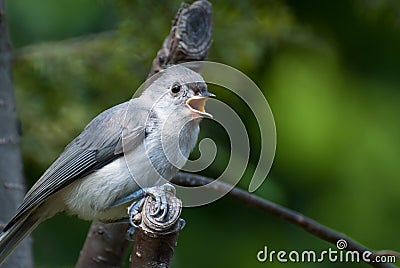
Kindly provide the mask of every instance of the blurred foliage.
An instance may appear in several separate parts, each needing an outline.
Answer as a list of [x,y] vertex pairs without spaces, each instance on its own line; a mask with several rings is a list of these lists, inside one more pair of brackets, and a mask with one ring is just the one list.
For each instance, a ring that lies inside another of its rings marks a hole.
[[[250,76],[262,89],[272,108],[276,121],[278,142],[275,162],[270,177],[257,192],[261,196],[297,210],[376,249],[385,248],[400,250],[400,244],[397,234],[400,218],[397,207],[400,201],[399,189],[400,131],[399,121],[400,81],[400,4],[397,0],[305,1],[288,0],[250,1],[214,1],[214,40],[209,59],[233,66]],[[180,1],[134,1],[46,0],[34,1],[21,0],[6,2],[14,53],[14,80],[18,111],[22,124],[25,174],[31,186],[62,150],[97,113],[129,98],[146,77],[152,60],[170,29],[170,22],[179,6]],[[263,214],[227,198],[203,207],[186,209],[182,212],[188,226],[181,232],[174,260],[174,267],[263,267],[282,267],[280,263],[259,264],[255,256],[266,244],[270,250],[328,249],[328,244],[281,220]],[[77,259],[89,223],[61,215],[41,225],[34,233],[34,245],[37,267],[72,267]],[[236,98],[214,87],[219,97],[236,109],[247,123],[252,143],[252,162],[240,185],[246,188],[257,160],[259,133],[248,108]],[[214,126],[212,122],[203,122],[202,135],[217,140],[220,157],[203,174],[213,177],[222,171],[229,153],[229,145],[222,129]],[[311,264],[291,263],[290,267],[366,267],[362,264],[327,263]]]

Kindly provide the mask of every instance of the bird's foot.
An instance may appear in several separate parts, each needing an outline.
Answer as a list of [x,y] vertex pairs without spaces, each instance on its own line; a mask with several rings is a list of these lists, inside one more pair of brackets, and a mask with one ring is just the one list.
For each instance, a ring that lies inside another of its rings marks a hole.
[[[177,201],[175,195],[176,191],[173,185],[167,183],[162,185],[140,189],[129,195],[114,202],[110,207],[114,207],[128,202],[133,201],[131,205],[127,208],[128,218],[124,218],[124,222],[129,222],[132,226],[128,231],[126,235],[127,240],[131,240],[135,229],[141,227],[150,225],[151,226],[155,225],[155,229],[163,227],[172,223],[169,214],[174,214],[178,213],[177,217],[179,217],[181,208],[181,201]],[[179,226],[183,227],[183,220]]]
[[171,184],[167,183],[160,186],[156,186],[147,188],[143,188],[143,195],[141,199],[131,204],[128,208],[128,213],[131,225],[136,226],[141,223],[142,219],[141,211],[142,211],[145,200],[148,197],[154,199],[154,204],[149,212],[149,216],[153,218],[158,222],[162,222],[165,218],[168,212],[169,205],[168,204],[168,200],[167,196],[170,195],[175,196],[176,190]]

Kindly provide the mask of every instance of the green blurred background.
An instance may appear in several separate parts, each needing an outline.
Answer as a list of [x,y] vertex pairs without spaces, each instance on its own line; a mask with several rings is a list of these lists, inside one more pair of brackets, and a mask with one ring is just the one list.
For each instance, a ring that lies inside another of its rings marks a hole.
[[[269,177],[256,194],[298,211],[348,235],[371,248],[400,250],[399,230],[400,144],[400,2],[395,0],[311,1],[284,0],[251,1],[213,1],[214,24],[213,43],[208,59],[230,65],[244,72],[258,84],[269,102],[275,117],[278,139],[276,157]],[[146,77],[153,59],[170,29],[170,23],[181,1],[69,0],[9,1],[7,5],[8,19],[14,52],[14,80],[18,114],[21,120],[23,135],[22,146],[27,183],[30,187],[62,150],[96,114],[107,108],[129,99]],[[258,263],[256,253],[266,245],[271,250],[325,250],[331,245],[292,225],[226,197],[204,207],[184,209],[183,216],[188,224],[180,234],[174,260],[174,267],[302,267],[367,267],[363,264],[328,263],[310,264]],[[36,267],[74,267],[90,223],[69,216],[59,215],[41,225],[33,234]],[[251,163],[240,183],[241,187],[247,188],[259,153],[259,134],[254,120],[245,104],[215,87],[218,96],[236,109],[247,123],[252,145]],[[214,178],[223,170],[229,155],[228,136],[212,122],[204,121],[201,135],[213,138],[218,145],[218,158],[203,174]]]

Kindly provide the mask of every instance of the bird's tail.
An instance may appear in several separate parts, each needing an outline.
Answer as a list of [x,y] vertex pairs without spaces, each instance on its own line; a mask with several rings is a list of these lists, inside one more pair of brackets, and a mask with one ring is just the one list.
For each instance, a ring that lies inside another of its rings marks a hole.
[[6,226],[5,230],[0,234],[0,267],[7,257],[19,244],[24,238],[32,232],[35,227],[40,223],[38,218],[33,217],[29,214],[17,222],[10,226]]

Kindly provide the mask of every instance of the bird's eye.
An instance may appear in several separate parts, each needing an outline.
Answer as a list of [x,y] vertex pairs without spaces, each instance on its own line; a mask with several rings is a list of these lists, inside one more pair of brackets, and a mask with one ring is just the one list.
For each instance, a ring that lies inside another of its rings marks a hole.
[[181,90],[181,85],[178,83],[174,83],[171,87],[171,92],[175,94],[179,93]]

